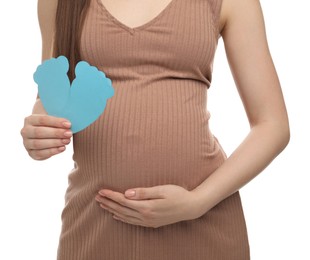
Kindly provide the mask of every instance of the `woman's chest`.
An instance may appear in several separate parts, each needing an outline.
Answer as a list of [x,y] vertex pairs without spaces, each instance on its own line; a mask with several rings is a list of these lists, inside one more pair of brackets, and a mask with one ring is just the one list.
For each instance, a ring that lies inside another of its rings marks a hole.
[[155,0],[157,1],[149,0],[116,0],[118,1],[112,0],[99,0],[104,8],[109,12],[111,16],[112,16],[123,24],[130,28],[133,28],[141,26],[147,23],[152,20],[167,8],[169,8],[170,3],[172,5],[174,0]]
[[[96,66],[102,68],[111,76],[117,77],[116,73],[125,70],[130,70],[137,76],[145,76],[150,71],[154,74],[164,71],[179,72],[189,77],[194,74],[198,77],[209,74],[217,44],[217,37],[213,25],[213,16],[207,1],[203,0],[160,0],[158,5],[152,4],[147,0],[143,5],[149,2],[148,8],[145,12],[139,6],[137,14],[133,9],[133,5],[126,3],[124,7],[120,5],[121,1],[116,4],[110,0],[92,0],[85,22],[81,38],[81,58]],[[137,7],[137,0],[131,0],[127,2],[135,2]]]

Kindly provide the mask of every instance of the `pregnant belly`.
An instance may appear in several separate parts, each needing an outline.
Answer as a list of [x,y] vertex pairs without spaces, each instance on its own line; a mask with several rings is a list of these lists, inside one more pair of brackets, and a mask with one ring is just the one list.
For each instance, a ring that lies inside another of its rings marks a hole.
[[224,160],[225,156],[218,142],[210,132],[208,122],[209,116],[203,107],[198,106],[194,99],[184,102],[167,102],[154,95],[148,99],[137,96],[124,99],[120,97],[112,102],[108,103],[104,112],[97,121],[81,132],[74,135],[74,159],[76,167],[70,174],[70,183],[72,187],[76,186],[82,187],[88,184],[93,184],[96,189],[104,187],[122,192],[129,188],[140,187],[147,187],[165,184],[176,184],[190,190],[196,187],[214,171]]

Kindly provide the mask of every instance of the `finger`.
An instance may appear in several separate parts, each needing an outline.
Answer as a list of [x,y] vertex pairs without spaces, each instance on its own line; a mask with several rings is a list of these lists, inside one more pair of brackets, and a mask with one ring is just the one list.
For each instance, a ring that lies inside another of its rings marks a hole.
[[47,159],[51,157],[64,151],[65,151],[66,147],[64,146],[60,146],[62,147],[46,149],[38,150],[29,150],[28,152],[31,157],[36,160],[42,160]]
[[138,219],[141,218],[140,214],[135,210],[121,205],[108,199],[102,197],[97,199],[97,197],[96,196],[96,200],[99,202],[101,207],[107,210],[111,213],[113,214],[127,216],[134,217]]
[[27,138],[32,139],[54,139],[52,138],[66,139],[70,138],[73,135],[71,130],[67,129],[55,128],[50,127],[46,127],[42,126],[43,127],[28,127],[26,131],[28,132],[25,134]]
[[61,147],[62,146],[67,145],[70,143],[70,139],[25,139],[24,144],[25,148],[29,150],[39,150],[53,148]]
[[133,217],[121,215],[122,214],[114,214],[113,217],[114,219],[128,224],[135,225],[143,226],[147,227],[147,224],[145,223],[139,219]]
[[100,190],[99,193],[100,195],[109,199],[119,204],[124,206],[135,210],[138,211],[144,208],[146,206],[140,201],[136,201],[127,199],[122,193],[116,192],[109,190],[107,190],[103,189],[105,190]]
[[131,199],[137,200],[156,199],[160,199],[165,198],[164,193],[164,186],[153,186],[155,187],[143,188],[138,188],[130,189],[125,192],[125,197]]
[[71,125],[70,121],[64,118],[60,118],[48,115],[36,114],[32,114],[32,115],[25,118],[25,125],[30,124],[30,125],[39,126],[45,126],[59,128],[63,128],[68,129],[72,126]]
[[116,220],[121,221],[125,223],[133,225],[137,225],[147,227],[156,228],[159,226],[152,225],[144,222],[139,219],[138,219],[131,217],[124,216],[120,215],[115,215],[112,217]]

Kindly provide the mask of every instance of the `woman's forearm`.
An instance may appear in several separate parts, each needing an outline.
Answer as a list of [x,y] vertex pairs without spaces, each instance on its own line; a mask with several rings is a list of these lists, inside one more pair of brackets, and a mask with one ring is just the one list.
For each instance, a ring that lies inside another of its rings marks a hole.
[[223,164],[202,183],[192,191],[196,194],[199,216],[205,213],[221,201],[238,190],[260,173],[287,145],[290,137],[288,124],[272,123],[265,122],[267,123],[261,123],[253,127],[248,135],[240,145]]

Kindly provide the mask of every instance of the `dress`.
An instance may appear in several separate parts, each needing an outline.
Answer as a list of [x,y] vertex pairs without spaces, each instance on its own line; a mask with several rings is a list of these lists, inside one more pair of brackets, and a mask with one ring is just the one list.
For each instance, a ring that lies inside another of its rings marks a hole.
[[250,254],[246,224],[239,192],[234,193],[198,219],[180,222],[155,229],[127,224],[113,219],[112,215],[101,208],[95,198],[100,189],[106,188],[122,192],[129,188],[140,187],[148,187],[165,184],[175,184],[190,190],[194,189],[225,161],[226,156],[217,139],[209,129],[210,114],[207,109],[207,91],[211,85],[212,65],[219,37],[218,25],[221,0],[173,0],[154,18],[141,26],[130,28],[111,15],[100,0],[91,0],[82,33],[81,48],[82,59],[99,68],[111,79],[115,92],[114,96],[108,100],[103,114],[91,125],[73,136],[74,159],[74,169],[68,174],[68,187],[65,194],[65,205],[61,214],[62,224],[56,260],[250,260]]

